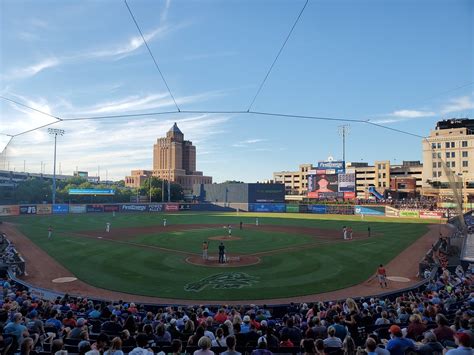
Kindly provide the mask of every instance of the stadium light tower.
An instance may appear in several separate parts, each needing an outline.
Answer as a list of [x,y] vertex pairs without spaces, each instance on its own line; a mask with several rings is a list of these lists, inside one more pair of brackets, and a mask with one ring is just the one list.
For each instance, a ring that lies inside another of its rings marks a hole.
[[343,149],[343,157],[342,159],[345,163],[345,143],[346,137],[349,133],[349,127],[351,127],[347,124],[346,124],[338,127],[338,131],[340,136],[342,137]]
[[55,204],[56,190],[56,148],[57,136],[59,135],[63,136],[65,132],[64,130],[60,129],[48,128],[48,132],[50,135],[54,135],[54,154],[53,177],[52,198],[52,202],[53,206]]

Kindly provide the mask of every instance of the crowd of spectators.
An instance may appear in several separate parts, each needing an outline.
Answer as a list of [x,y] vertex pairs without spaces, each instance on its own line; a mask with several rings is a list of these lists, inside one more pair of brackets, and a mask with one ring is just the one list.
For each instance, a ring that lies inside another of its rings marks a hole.
[[126,353],[137,355],[194,353],[200,355],[248,353],[254,355],[265,355],[273,353],[318,354],[334,354],[403,355],[411,352],[423,355],[446,353],[450,355],[472,355],[474,338],[474,296],[471,271],[458,268],[453,273],[446,269],[419,290],[384,298],[353,299],[349,298],[344,301],[295,304],[270,308],[256,305],[211,307],[201,306],[188,307],[170,306],[160,308],[123,302],[97,302],[84,298],[74,298],[67,296],[51,301],[39,299],[9,279],[2,282],[3,299],[0,303],[0,347],[4,354],[53,354],[122,355]]

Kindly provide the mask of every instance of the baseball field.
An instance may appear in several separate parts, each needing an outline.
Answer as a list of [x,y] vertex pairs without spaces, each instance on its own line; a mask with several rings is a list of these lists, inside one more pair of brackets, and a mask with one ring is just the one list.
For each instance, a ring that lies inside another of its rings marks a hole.
[[[237,300],[272,299],[316,294],[346,288],[368,280],[380,263],[386,264],[428,232],[431,221],[394,219],[369,217],[289,214],[221,213],[199,213],[184,212],[173,214],[146,214],[118,213],[114,216],[110,213],[37,216],[24,216],[3,219],[25,236],[81,281],[98,288],[131,294],[171,299],[228,301]],[[224,243],[230,263],[222,265],[217,262],[218,244]],[[210,261],[202,260],[202,241],[209,242]],[[344,240],[342,230],[344,226],[353,228],[353,240]],[[48,226],[53,228],[52,238],[48,239]],[[232,225],[232,238],[228,234],[228,224]],[[110,223],[110,232],[105,232],[106,222]],[[40,259],[27,262],[41,263]],[[164,217],[168,225],[163,226]]]

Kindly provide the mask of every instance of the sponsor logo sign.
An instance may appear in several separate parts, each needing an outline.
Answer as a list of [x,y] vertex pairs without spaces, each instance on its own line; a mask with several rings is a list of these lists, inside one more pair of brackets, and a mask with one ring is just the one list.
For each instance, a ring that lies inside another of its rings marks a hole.
[[355,214],[360,215],[377,215],[381,216],[385,215],[385,207],[375,207],[359,206],[355,206]]
[[36,205],[23,205],[19,207],[19,210],[20,214],[36,214],[37,212]]
[[70,189],[68,193],[70,194],[68,195],[115,195],[115,190],[113,189]]
[[425,219],[432,218],[436,219],[440,219],[443,218],[443,212],[437,211],[420,211],[419,213],[419,217]]
[[52,210],[53,214],[67,214],[69,211],[69,205],[67,204],[56,204],[52,206]]
[[124,212],[143,212],[147,211],[147,205],[141,204],[125,204],[121,206],[121,211]]
[[335,171],[337,174],[344,173],[345,168],[345,164],[344,161],[325,161],[323,162],[318,162],[318,166],[317,169],[320,170],[326,170],[330,169],[331,170],[335,170]]
[[386,206],[385,209],[385,215],[388,217],[399,217],[400,214],[399,213],[400,211],[399,210],[392,207]]
[[90,204],[86,206],[86,210],[88,213],[93,212],[103,212],[103,207],[105,207],[101,204]]
[[106,212],[119,212],[120,210],[120,206],[118,205],[104,205],[103,207],[103,211]]
[[19,206],[17,205],[2,205],[4,206],[0,206],[0,216],[4,216],[19,215]]
[[404,210],[400,210],[399,215],[401,217],[414,218],[418,218],[419,216],[419,211]]
[[179,204],[165,204],[165,211],[179,211]]
[[149,208],[149,212],[162,212],[163,210],[163,205],[161,204],[151,204],[147,207]]
[[52,206],[49,204],[39,204],[37,205],[36,206],[36,214],[39,215],[44,215],[51,214],[52,212]]
[[294,213],[298,213],[300,210],[299,206],[297,205],[286,205],[286,212]]
[[87,210],[86,205],[70,205],[69,208],[69,212],[72,213],[86,213]]
[[325,205],[308,205],[308,212],[314,213],[317,214],[326,214],[327,210],[327,206]]

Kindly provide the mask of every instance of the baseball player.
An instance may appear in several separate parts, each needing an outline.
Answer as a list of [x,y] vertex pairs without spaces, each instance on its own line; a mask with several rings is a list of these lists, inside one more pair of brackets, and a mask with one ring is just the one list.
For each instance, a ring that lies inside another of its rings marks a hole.
[[165,217],[163,220],[163,227],[166,227],[167,223],[167,221]]
[[377,271],[376,275],[379,282],[381,288],[385,287],[388,287],[386,277],[386,271],[382,264],[380,264],[377,270]]
[[228,228],[228,236],[231,237],[232,235],[232,227],[229,223]]
[[106,229],[105,229],[108,234],[110,231],[110,222],[107,222],[106,225]]
[[51,239],[52,238],[52,234],[53,230],[51,224],[48,228],[48,239]]
[[203,260],[208,260],[208,251],[209,243],[207,241],[203,241],[202,246],[202,256]]
[[256,225],[258,228],[259,224],[259,220],[260,219],[256,218]]

